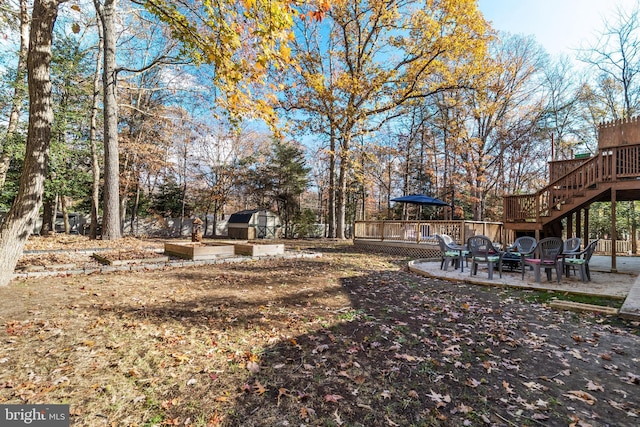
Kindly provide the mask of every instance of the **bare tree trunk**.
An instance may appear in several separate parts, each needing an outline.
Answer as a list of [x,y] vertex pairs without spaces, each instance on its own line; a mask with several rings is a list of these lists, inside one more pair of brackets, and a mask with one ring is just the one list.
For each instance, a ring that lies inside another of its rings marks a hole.
[[115,26],[116,0],[106,0],[101,8],[98,0],[94,0],[96,8],[102,22],[104,38],[103,95],[104,101],[104,182],[103,205],[102,240],[115,240],[121,238],[119,181],[118,128],[117,130],[118,118],[116,86],[117,82],[116,59],[116,45]]
[[336,238],[336,202],[335,198],[336,194],[335,178],[336,166],[336,147],[335,132],[332,125],[331,129],[330,142],[329,168],[328,203],[327,209],[328,213],[328,238]]
[[134,202],[132,207],[131,216],[131,225],[130,229],[131,231],[131,235],[137,235],[137,230],[135,227],[136,219],[137,221],[140,199],[141,187],[138,179],[136,182],[136,189]]
[[12,107],[7,128],[6,137],[4,142],[0,147],[0,189],[3,188],[9,168],[12,156],[11,146],[17,130],[20,113],[26,92],[24,85],[27,67],[27,59],[29,39],[29,21],[27,0],[20,0],[20,46],[16,77],[14,83],[14,93],[12,103]]
[[214,202],[212,228],[213,226],[212,233],[212,237],[215,237],[217,234],[217,220],[218,212],[219,208],[217,200]]
[[24,164],[16,197],[4,221],[0,227],[0,286],[8,285],[18,260],[21,255],[27,239],[33,230],[42,202],[51,135],[51,126],[54,118],[51,93],[52,89],[50,76],[51,49],[53,28],[61,1],[57,0],[35,0],[33,8],[29,51],[27,60],[29,99],[29,123]]
[[346,213],[346,200],[347,186],[346,177],[348,165],[348,159],[347,159],[349,148],[349,141],[345,136],[345,140],[341,146],[340,159],[338,183],[338,187],[337,210],[336,208],[337,216],[336,220],[337,230],[336,238],[341,239],[345,239]]
[[63,216],[64,232],[66,234],[70,234],[70,226],[68,212],[67,200],[66,196],[62,195],[61,197],[60,195],[61,208]]
[[92,164],[92,185],[91,208],[90,239],[97,239],[98,221],[100,177],[100,168],[97,141],[97,118],[99,107],[100,81],[102,55],[103,49],[103,34],[101,21],[98,18],[97,23],[99,36],[97,57],[96,58],[96,68],[93,81],[93,99],[91,115],[90,136],[90,140]]
[[43,215],[42,222],[40,230],[40,235],[46,236],[55,231],[54,224],[55,199],[56,198],[52,199],[48,197],[44,199],[43,206]]
[[[123,168],[123,172],[126,178],[121,197],[119,199],[120,206],[119,210],[120,214],[120,219],[119,223],[121,227],[120,229],[123,234],[124,230],[124,225],[126,220],[127,214],[127,206],[129,202],[129,192],[131,180],[131,176],[134,172],[129,169],[129,163],[135,164],[135,154],[128,155],[130,154],[125,155],[124,159]],[[131,156],[133,156],[134,160],[130,161]]]

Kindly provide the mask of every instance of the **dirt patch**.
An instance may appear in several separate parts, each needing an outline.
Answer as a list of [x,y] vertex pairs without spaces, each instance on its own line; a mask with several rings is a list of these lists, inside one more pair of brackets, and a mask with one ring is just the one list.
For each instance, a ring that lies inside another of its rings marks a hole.
[[106,251],[92,254],[94,259],[103,264],[112,265],[118,265],[145,262],[163,262],[169,259],[166,257],[155,252],[143,250],[128,250],[126,251]]
[[77,235],[53,234],[49,236],[41,236],[33,235],[29,237],[24,248],[25,252],[34,251],[67,250],[71,251],[86,250],[91,250],[97,248],[117,248],[121,250],[127,249],[157,249],[162,247],[163,240],[155,239],[144,240],[131,237],[125,237],[117,241],[105,240],[91,240],[85,236]]
[[78,257],[65,253],[47,253],[43,254],[30,254],[24,255],[20,258],[16,267],[16,270],[20,270],[25,269],[31,266],[40,267],[54,266],[57,265],[73,264],[77,262]]
[[636,426],[640,410],[640,342],[638,324],[604,316],[552,310],[545,305],[528,302],[532,292],[451,283],[407,273],[405,258],[354,252],[350,245],[295,242],[288,247],[321,251],[323,256],[304,259],[278,259],[143,272],[19,280],[0,290],[0,403],[70,403],[73,425],[320,426],[460,426],[465,425]]

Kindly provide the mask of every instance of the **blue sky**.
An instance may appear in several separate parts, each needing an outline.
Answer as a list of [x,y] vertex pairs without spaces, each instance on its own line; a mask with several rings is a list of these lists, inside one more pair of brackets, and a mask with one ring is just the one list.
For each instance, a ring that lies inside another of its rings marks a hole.
[[615,13],[617,7],[627,10],[640,3],[640,0],[479,0],[479,7],[487,20],[492,21],[492,25],[495,29],[516,34],[534,35],[536,40],[544,46],[548,53],[553,55],[566,54],[570,56],[575,56],[573,50],[592,45],[597,35],[603,29],[603,19]]

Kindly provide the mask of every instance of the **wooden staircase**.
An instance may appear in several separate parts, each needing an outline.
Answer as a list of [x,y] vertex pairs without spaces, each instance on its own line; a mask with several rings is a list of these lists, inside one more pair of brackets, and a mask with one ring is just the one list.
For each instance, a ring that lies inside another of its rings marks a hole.
[[[599,150],[596,156],[586,159],[579,159],[556,163],[563,166],[550,169],[551,183],[534,194],[504,196],[503,220],[505,229],[520,232],[541,232],[546,235],[555,235],[561,220],[597,201],[607,201],[640,200],[640,143],[629,144],[624,141],[619,145],[612,146],[611,141],[620,142],[616,133],[603,144],[599,136]],[[605,127],[607,131],[612,130],[622,134],[615,124]],[[612,132],[603,134],[609,138]],[[626,127],[628,121],[621,124]],[[634,125],[640,122],[634,121]]]

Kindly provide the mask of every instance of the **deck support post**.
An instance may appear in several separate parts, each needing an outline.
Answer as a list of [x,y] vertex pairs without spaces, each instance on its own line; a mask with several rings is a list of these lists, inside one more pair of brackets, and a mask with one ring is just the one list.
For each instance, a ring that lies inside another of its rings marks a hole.
[[[581,237],[583,233],[581,232],[582,224],[582,220],[581,222],[582,216],[582,209],[578,209],[576,213],[575,226],[575,232],[574,236],[577,237]],[[586,247],[586,240],[583,246],[584,247]]]
[[590,232],[589,234],[589,209],[588,207],[584,209],[584,222],[583,233],[583,237],[585,244],[585,248],[589,241]]
[[616,243],[617,239],[616,224],[616,205],[617,191],[614,187],[611,191],[611,216],[612,220],[611,241],[611,273],[617,273],[616,252]]

